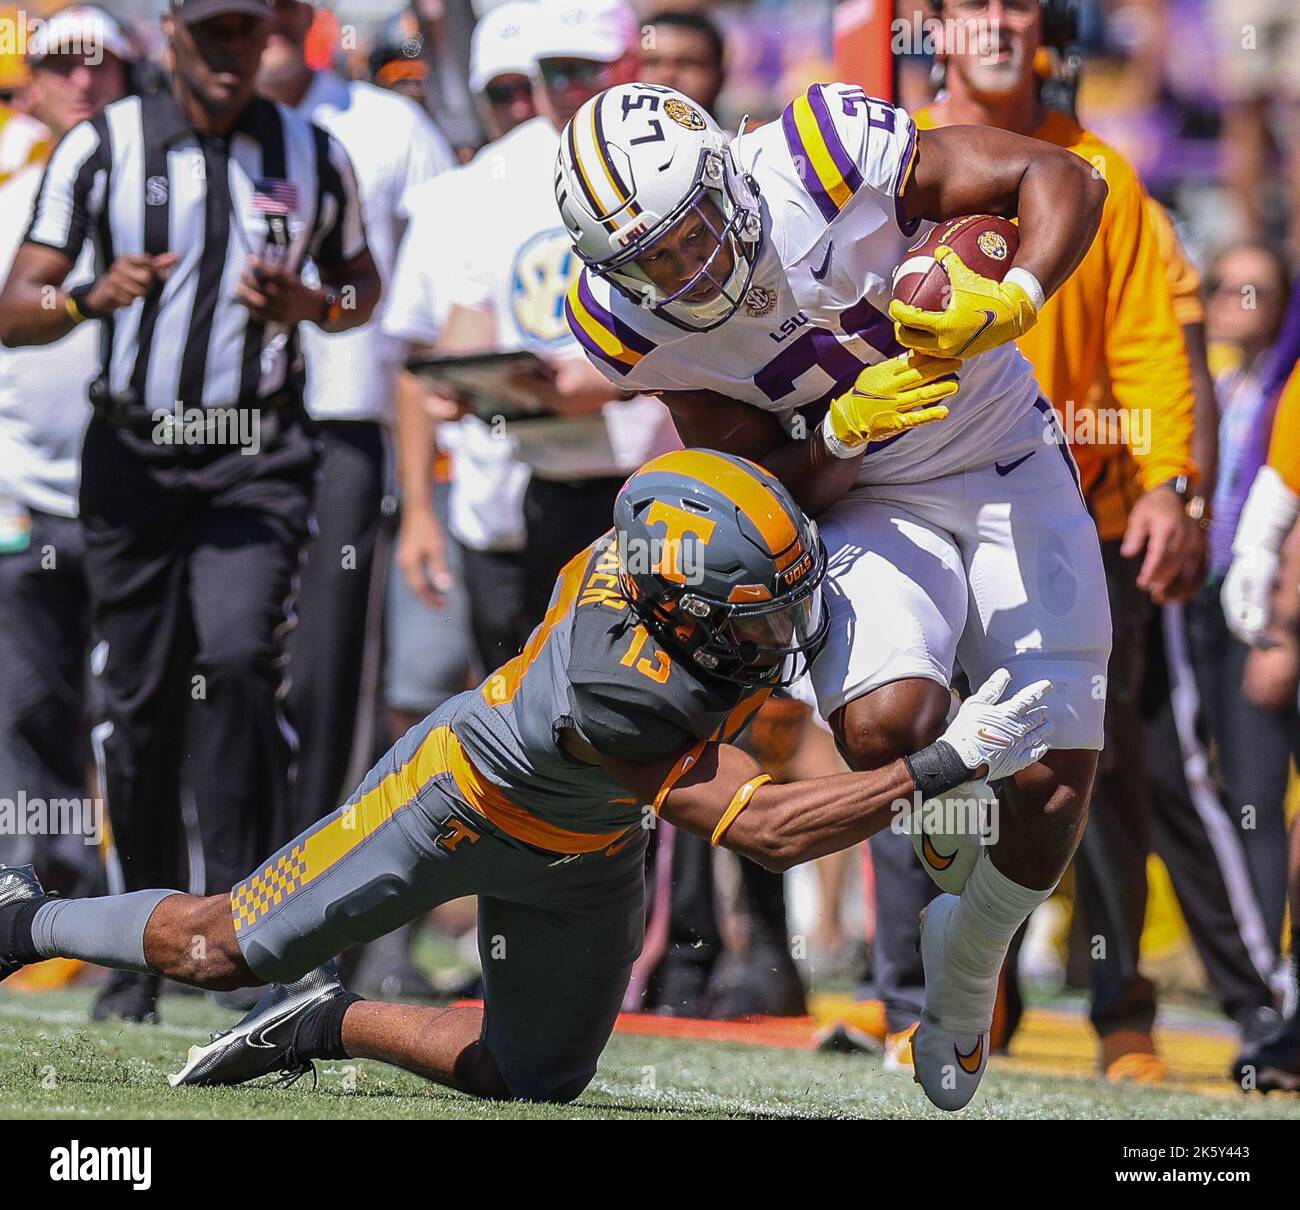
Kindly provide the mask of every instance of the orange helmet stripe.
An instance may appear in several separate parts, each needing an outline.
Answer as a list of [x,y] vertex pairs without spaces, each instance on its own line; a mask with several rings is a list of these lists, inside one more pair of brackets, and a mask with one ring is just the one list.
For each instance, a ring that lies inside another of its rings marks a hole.
[[701,481],[718,490],[740,509],[757,531],[773,556],[781,556],[799,541],[795,524],[772,491],[745,470],[726,459],[705,451],[681,450],[664,454],[642,467],[641,473],[660,471],[683,474]]

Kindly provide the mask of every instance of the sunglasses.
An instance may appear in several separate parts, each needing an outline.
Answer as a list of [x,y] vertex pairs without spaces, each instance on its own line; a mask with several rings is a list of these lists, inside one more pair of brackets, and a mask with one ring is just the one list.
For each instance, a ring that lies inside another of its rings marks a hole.
[[518,99],[531,98],[532,94],[532,85],[526,81],[516,81],[514,82],[489,82],[484,89],[484,94],[488,102],[495,105],[507,105]]
[[541,60],[538,64],[539,73],[547,86],[560,91],[575,85],[588,87],[600,85],[607,77],[610,67],[606,64],[582,60]]

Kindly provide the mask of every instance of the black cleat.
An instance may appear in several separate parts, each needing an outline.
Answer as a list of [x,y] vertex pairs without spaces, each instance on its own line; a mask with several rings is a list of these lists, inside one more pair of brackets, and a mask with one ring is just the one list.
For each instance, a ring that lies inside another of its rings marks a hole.
[[97,1022],[120,1021],[134,1023],[157,1024],[160,1019],[157,1007],[162,980],[159,976],[127,971],[114,971],[91,1007],[91,1018]]
[[1238,1061],[1234,1075],[1243,1090],[1264,1093],[1276,1091],[1300,1092],[1300,1029],[1285,1030],[1250,1054]]
[[12,915],[18,911],[21,905],[48,898],[36,875],[33,865],[14,867],[0,867],[0,982],[30,962],[28,957],[14,952],[6,942],[12,927]]
[[291,985],[271,985],[254,1008],[231,1030],[214,1034],[208,1044],[191,1046],[182,1070],[168,1077],[170,1085],[235,1085],[277,1072],[282,1073],[281,1083],[289,1085],[314,1068],[311,1055],[299,1055],[296,1048],[301,1026],[313,1010],[335,998],[349,994],[338,981],[335,965],[331,961]]

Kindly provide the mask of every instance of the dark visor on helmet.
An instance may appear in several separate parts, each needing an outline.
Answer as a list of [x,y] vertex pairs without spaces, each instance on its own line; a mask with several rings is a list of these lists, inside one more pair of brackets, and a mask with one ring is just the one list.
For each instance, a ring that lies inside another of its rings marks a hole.
[[[694,654],[697,661],[716,676],[748,684],[787,685],[802,676],[820,649],[830,626],[821,589],[827,561],[823,549],[815,570],[795,593],[767,603],[742,605],[714,604],[710,616],[702,622],[707,638]],[[687,614],[691,612],[685,597],[682,604]]]

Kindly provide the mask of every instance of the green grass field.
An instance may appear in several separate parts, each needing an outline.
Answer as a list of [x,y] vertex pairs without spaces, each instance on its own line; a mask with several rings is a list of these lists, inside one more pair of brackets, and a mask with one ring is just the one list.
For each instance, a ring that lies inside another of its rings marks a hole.
[[[237,1019],[199,998],[170,996],[163,1000],[164,1023],[158,1026],[102,1026],[88,1022],[89,991],[75,990],[39,996],[0,995],[0,1117],[99,1120],[148,1118],[337,1119],[624,1118],[631,1119],[944,1118],[909,1080],[882,1072],[878,1059],[663,1038],[615,1035],[592,1086],[577,1103],[564,1107],[494,1105],[440,1090],[406,1074],[371,1063],[326,1065],[314,1091],[308,1077],[291,1088],[171,1089],[165,1081],[191,1044]],[[1117,1089],[1090,1079],[1032,1077],[999,1069],[991,1066],[975,1103],[957,1118],[1300,1119],[1300,1097],[1230,1098],[1146,1089]]]

